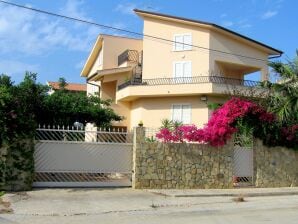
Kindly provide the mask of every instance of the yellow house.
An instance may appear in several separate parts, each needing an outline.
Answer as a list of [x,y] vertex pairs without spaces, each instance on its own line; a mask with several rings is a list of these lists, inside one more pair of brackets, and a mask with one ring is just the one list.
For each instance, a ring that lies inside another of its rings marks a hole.
[[249,81],[244,81],[247,74],[259,72],[261,80],[266,80],[268,75],[267,61],[271,58],[280,56],[283,52],[215,24],[179,17],[135,9],[134,11],[144,20],[144,39],[138,39],[100,34],[80,74],[87,79],[87,94],[93,94],[94,85],[100,86],[100,98],[113,100],[112,108],[120,115],[124,116],[125,120],[112,124],[129,128],[136,127],[141,120],[146,127],[160,127],[163,118],[181,121],[185,124],[195,124],[201,127],[207,122],[210,115],[210,111],[207,106],[207,102],[224,102],[227,98],[227,87],[247,88],[256,86],[259,82]]

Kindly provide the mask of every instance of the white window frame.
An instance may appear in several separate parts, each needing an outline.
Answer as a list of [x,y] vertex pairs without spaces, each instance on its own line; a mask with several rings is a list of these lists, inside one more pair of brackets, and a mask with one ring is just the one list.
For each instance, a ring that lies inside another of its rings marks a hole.
[[[190,82],[191,84],[192,80],[192,61],[174,61],[173,64],[173,70],[172,74],[173,72],[172,78],[173,76],[174,80],[175,83],[183,83]],[[178,64],[179,63],[183,63],[183,76],[179,77],[182,79],[179,79],[180,78],[176,76],[176,64]],[[190,64],[190,76],[185,76],[184,71],[184,64],[185,64],[188,63]],[[183,79],[183,78],[187,78],[188,79]],[[178,79],[174,79],[176,78],[178,78]]]
[[[185,47],[184,43],[185,45],[184,36],[190,36],[191,40],[191,41],[190,45],[192,45],[192,33],[183,33],[181,34],[174,34],[173,39],[173,51],[178,51],[176,52],[184,51],[188,51],[192,50],[192,46],[186,45]],[[176,37],[180,37],[179,36],[181,37],[182,35],[183,39],[182,44],[182,48],[181,50],[177,49],[176,48]]]
[[[171,110],[171,120],[174,121],[175,121],[173,117],[174,113],[174,106],[181,106],[182,121],[179,121],[183,123],[181,124],[191,124],[192,122],[192,107],[190,103],[174,103],[173,105],[172,103]],[[183,106],[189,106],[190,110],[190,115],[189,113],[190,118],[189,123],[184,123],[183,120]]]

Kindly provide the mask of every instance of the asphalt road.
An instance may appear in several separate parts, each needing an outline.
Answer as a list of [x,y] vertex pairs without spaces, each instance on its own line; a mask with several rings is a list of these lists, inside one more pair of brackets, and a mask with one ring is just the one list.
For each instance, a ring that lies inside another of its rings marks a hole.
[[123,224],[142,223],[169,223],[173,224],[180,223],[230,223],[244,224],[249,223],[273,223],[298,224],[298,195],[282,196],[250,197],[244,198],[245,202],[235,202],[232,197],[194,197],[182,198],[169,197],[144,191],[139,191],[128,189],[52,189],[50,190],[40,190],[29,192],[25,194],[6,195],[3,200],[11,203],[10,208],[13,208],[13,214],[0,214],[0,223],[16,223],[29,224],[41,223],[46,224],[51,223],[63,224],[92,223],[119,223]]

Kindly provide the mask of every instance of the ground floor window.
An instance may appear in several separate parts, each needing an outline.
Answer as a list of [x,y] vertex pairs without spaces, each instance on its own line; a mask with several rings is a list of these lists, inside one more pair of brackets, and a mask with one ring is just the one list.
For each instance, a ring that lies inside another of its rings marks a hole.
[[174,121],[178,121],[183,123],[184,124],[191,124],[191,105],[189,104],[173,104],[172,107],[172,120]]

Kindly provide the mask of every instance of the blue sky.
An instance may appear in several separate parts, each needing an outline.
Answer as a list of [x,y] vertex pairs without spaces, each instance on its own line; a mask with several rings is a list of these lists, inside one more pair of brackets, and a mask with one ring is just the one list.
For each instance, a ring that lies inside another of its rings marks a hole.
[[[230,29],[262,42],[285,52],[281,60],[294,57],[296,48],[298,48],[298,29],[297,25],[298,19],[298,0],[211,0],[207,1],[195,0],[151,0],[137,1],[115,0],[103,1],[93,0],[10,0],[12,2],[92,21],[138,32],[142,32],[142,20],[133,13],[131,9],[136,8],[212,22]],[[24,70],[38,72],[38,81],[44,83],[49,80],[56,80],[60,77],[64,77],[70,82],[85,82],[85,79],[80,77],[80,72],[94,42],[99,33],[124,34],[113,31],[56,18],[9,6],[0,3],[0,73],[5,73],[11,76],[14,81],[18,82],[23,79]]]

